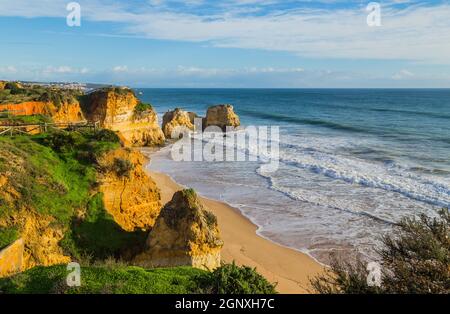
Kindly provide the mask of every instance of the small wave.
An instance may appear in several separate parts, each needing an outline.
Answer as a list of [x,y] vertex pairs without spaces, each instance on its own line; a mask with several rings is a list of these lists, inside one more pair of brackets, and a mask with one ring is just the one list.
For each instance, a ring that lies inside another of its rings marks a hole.
[[320,126],[332,129],[358,133],[365,133],[374,134],[377,132],[373,132],[367,129],[362,128],[354,126],[346,125],[326,120],[312,119],[300,118],[278,114],[261,112],[248,110],[242,110],[241,108],[240,112],[252,115],[252,116],[264,119],[284,122],[288,122],[298,124]]
[[279,192],[294,200],[303,202],[318,206],[341,211],[355,215],[364,216],[379,222],[391,225],[395,225],[398,223],[375,215],[364,211],[357,211],[345,208],[328,203],[324,203],[313,199],[309,199],[307,195],[301,195],[290,190],[275,183],[273,177],[261,171],[261,168],[257,169],[257,174],[267,179],[269,183],[269,187],[274,190]]
[[370,111],[379,112],[389,112],[396,113],[413,115],[418,116],[425,116],[433,118],[444,119],[450,119],[450,115],[443,114],[441,113],[425,112],[421,111],[405,110],[398,109],[382,108],[371,108]]

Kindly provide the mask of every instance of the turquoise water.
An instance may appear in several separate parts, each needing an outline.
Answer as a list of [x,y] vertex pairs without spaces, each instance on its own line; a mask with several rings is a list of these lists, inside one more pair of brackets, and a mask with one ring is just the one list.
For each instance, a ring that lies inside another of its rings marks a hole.
[[232,103],[244,126],[255,125],[280,126],[280,168],[275,173],[265,174],[260,173],[261,162],[236,163],[176,162],[170,159],[169,149],[162,150],[153,160],[151,167],[169,174],[182,184],[193,187],[206,196],[223,200],[237,207],[260,227],[259,231],[261,235],[279,243],[304,251],[325,262],[330,251],[356,252],[372,257],[380,235],[389,231],[394,223],[403,217],[421,213],[432,214],[435,208],[450,207],[450,90],[333,90],[309,89],[305,90],[173,89],[140,89],[142,100],[152,103],[161,116],[166,110],[178,107],[204,115],[208,106],[220,103]]

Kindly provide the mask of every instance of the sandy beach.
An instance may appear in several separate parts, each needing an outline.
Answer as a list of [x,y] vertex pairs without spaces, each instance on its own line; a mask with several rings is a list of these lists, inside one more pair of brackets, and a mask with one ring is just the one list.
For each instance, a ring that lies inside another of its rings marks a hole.
[[[309,279],[323,271],[323,267],[309,256],[295,250],[287,248],[272,242],[257,235],[257,226],[244,216],[236,209],[224,203],[212,199],[200,198],[204,205],[217,216],[222,237],[225,244],[222,251],[222,259],[226,262],[230,262],[234,261],[238,264],[254,267],[271,282],[276,282],[278,292],[286,294],[302,294],[310,292]],[[150,175],[156,182],[161,191],[161,196],[163,204],[167,203],[172,197],[175,192],[183,188],[175,182],[168,176],[162,173],[150,171]]]

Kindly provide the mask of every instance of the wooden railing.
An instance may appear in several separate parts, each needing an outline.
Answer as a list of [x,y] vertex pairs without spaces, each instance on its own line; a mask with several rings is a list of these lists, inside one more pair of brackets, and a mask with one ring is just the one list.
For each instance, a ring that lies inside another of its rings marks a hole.
[[67,130],[88,129],[96,131],[96,130],[100,129],[100,124],[97,120],[97,122],[88,122],[66,123],[50,123],[28,124],[0,124],[0,136],[6,136],[21,135],[25,134],[32,135],[47,132],[52,129],[63,129]]

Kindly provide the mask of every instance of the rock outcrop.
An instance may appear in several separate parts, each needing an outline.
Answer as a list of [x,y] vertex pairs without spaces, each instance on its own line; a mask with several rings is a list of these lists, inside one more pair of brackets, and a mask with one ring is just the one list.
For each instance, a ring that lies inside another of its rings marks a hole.
[[86,118],[90,121],[99,121],[102,127],[119,132],[130,143],[135,146],[149,146],[162,145],[165,140],[164,134],[159,126],[156,112],[150,107],[142,111],[136,111],[139,101],[132,90],[125,88],[108,88],[93,92],[87,96],[87,100],[84,106],[84,111]]
[[154,227],[149,235],[147,243],[147,250],[143,253],[137,256],[135,260],[136,264],[148,267],[167,267],[187,265],[203,269],[212,270],[220,266],[220,252],[224,242],[220,238],[218,226],[216,217],[210,212],[206,210],[200,202],[196,194],[193,190],[183,190],[175,193],[172,200],[164,206],[158,218]]
[[4,86],[8,83],[5,81],[0,81],[0,90],[2,90],[6,87]]
[[23,242],[23,250],[15,249],[4,255],[5,260],[0,260],[0,268],[7,268],[11,271],[16,268],[20,260],[22,270],[26,270],[35,266],[40,265],[46,266],[70,262],[70,258],[65,255],[58,243],[64,238],[64,230],[54,217],[38,212],[28,204],[20,201],[23,197],[20,191],[14,184],[18,176],[25,176],[30,175],[27,171],[27,161],[19,154],[15,154],[6,150],[0,150],[0,159],[6,162],[3,169],[9,169],[0,173],[0,199],[6,208],[16,208],[4,215],[4,208],[1,208],[3,212],[0,216],[0,229],[16,228],[18,231]]
[[143,168],[146,159],[140,152],[125,148],[121,148],[110,152],[105,155],[99,160],[99,164],[102,170],[102,174],[100,180],[100,190],[103,194],[103,199],[105,208],[113,217],[116,223],[123,229],[129,232],[140,230],[145,231],[153,227],[162,207],[160,201],[160,192],[155,183],[145,172]]
[[19,239],[7,247],[0,251],[0,278],[16,273],[21,271],[23,266],[24,243],[22,239]]
[[59,106],[57,106],[51,102],[31,101],[15,104],[4,104],[0,105],[0,111],[7,111],[14,115],[22,116],[29,115],[45,115],[51,117],[55,123],[73,123],[80,122],[85,120],[79,103],[78,102],[68,103],[64,103]]
[[174,109],[176,110],[166,112],[163,117],[162,127],[165,137],[171,139],[175,137],[174,130],[178,127],[185,127],[190,130],[194,131],[194,126],[193,121],[195,117],[193,113],[186,112],[179,108]]
[[220,127],[224,132],[227,126],[236,127],[240,126],[240,120],[236,113],[235,113],[232,105],[216,105],[218,106],[208,107],[207,113],[204,125],[205,128],[211,126],[215,126]]

